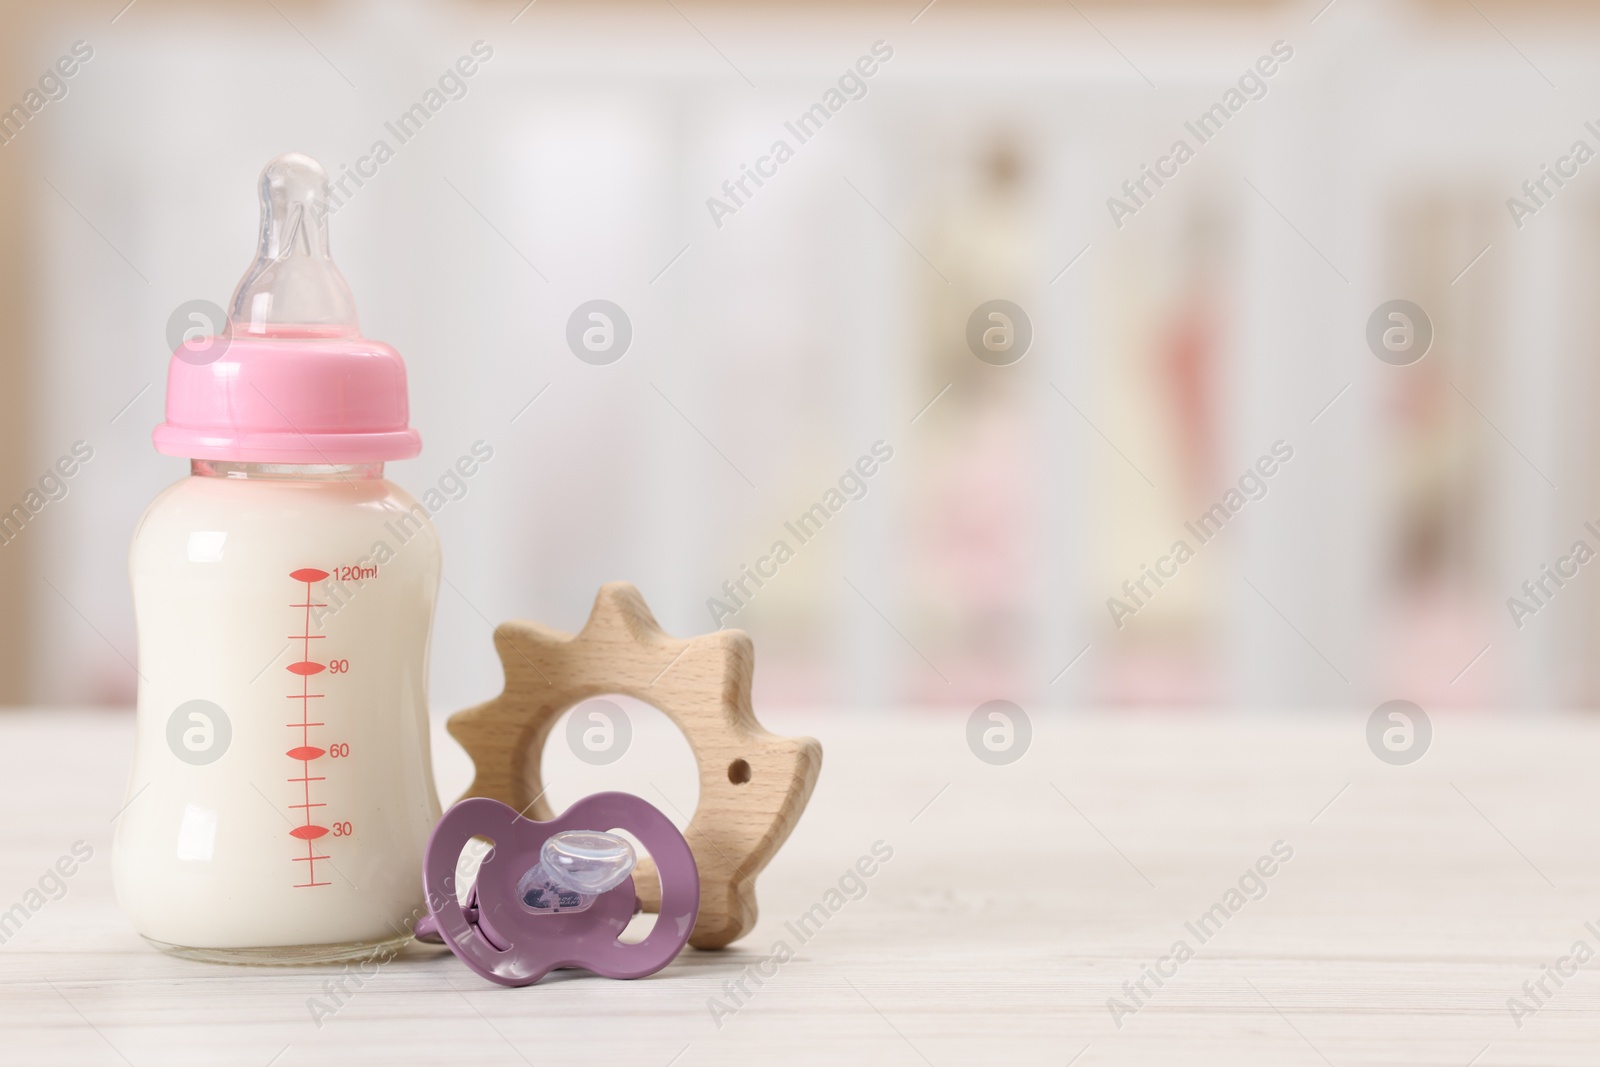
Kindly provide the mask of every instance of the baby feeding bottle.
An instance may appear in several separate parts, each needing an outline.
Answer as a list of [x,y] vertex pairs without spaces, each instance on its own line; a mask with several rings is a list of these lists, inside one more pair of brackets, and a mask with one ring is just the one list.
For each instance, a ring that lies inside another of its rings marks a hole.
[[290,153],[268,163],[260,178],[261,228],[259,252],[232,297],[227,330],[182,344],[169,364],[165,422],[153,432],[157,451],[190,459],[190,475],[158,496],[138,522],[130,552],[139,671],[134,763],[115,842],[114,879],[118,899],[140,934],[162,949],[187,957],[230,962],[295,963],[366,957],[406,940],[424,908],[420,874],[428,835],[441,814],[431,773],[426,695],[427,652],[442,562],[428,511],[382,475],[384,462],[417,455],[421,437],[409,427],[406,370],[396,350],[361,336],[350,288],[328,253],[329,186],[324,170],[311,158]]

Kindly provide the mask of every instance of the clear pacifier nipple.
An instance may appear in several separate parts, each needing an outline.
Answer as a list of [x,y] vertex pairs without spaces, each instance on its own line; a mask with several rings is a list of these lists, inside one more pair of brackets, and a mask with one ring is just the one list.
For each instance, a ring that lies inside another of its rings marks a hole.
[[358,337],[360,333],[351,289],[329,253],[328,222],[331,192],[326,172],[312,157],[290,152],[271,160],[260,176],[261,229],[257,257],[240,282],[230,304],[230,326],[235,336],[317,339]]
[[536,911],[571,911],[586,908],[600,895],[618,886],[630,876],[636,865],[636,855],[628,841],[614,834],[589,831],[564,831],[545,840],[540,852],[540,863],[522,876],[517,885],[518,896],[527,907]]

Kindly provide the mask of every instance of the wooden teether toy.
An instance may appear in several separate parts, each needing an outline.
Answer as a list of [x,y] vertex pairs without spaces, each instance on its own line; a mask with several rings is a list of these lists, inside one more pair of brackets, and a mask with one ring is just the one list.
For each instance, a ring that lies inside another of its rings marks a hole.
[[[495,629],[495,643],[505,671],[505,688],[499,697],[451,716],[447,728],[473,758],[476,775],[464,797],[490,797],[541,823],[554,818],[543,787],[539,756],[559,715],[585,699],[606,694],[628,695],[659,708],[683,731],[699,767],[699,805],[684,834],[692,850],[700,880],[699,915],[688,942],[699,949],[721,948],[749,932],[758,916],[753,882],[791,832],[810,796],[821,767],[821,747],[813,738],[781,738],[766,731],[755,718],[751,700],[753,644],[743,631],[724,630],[683,640],[665,634],[632,584],[619,581],[602,586],[584,629],[574,636],[532,622],[510,621]],[[658,911],[661,895],[654,865],[642,857],[634,873],[636,893],[645,910]]]

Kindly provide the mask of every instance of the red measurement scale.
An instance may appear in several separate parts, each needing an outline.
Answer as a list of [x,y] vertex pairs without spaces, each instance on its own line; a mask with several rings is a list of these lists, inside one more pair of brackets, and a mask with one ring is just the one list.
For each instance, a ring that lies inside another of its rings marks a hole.
[[326,781],[326,776],[311,775],[313,762],[327,757],[327,748],[312,746],[309,730],[326,724],[310,721],[309,712],[310,700],[323,698],[324,694],[309,692],[309,679],[327,670],[327,664],[314,661],[310,655],[310,641],[324,639],[325,635],[310,634],[310,609],[326,605],[312,603],[312,585],[329,577],[328,571],[304,567],[288,575],[296,582],[305,584],[303,603],[291,603],[290,607],[304,610],[302,632],[289,637],[302,642],[302,655],[299,661],[288,664],[287,671],[299,677],[302,691],[298,694],[290,693],[288,699],[301,701],[302,710],[301,721],[287,724],[290,729],[300,731],[300,744],[288,750],[287,756],[301,764],[300,775],[287,781],[302,784],[303,803],[289,805],[290,809],[301,812],[302,822],[289,830],[290,836],[305,843],[306,855],[294,857],[294,862],[306,862],[305,881],[296,883],[295,888],[308,888],[332,885],[331,881],[317,881],[315,862],[331,858],[319,853],[317,841],[329,833],[329,828],[314,821],[313,811],[327,806],[312,800],[312,783]]

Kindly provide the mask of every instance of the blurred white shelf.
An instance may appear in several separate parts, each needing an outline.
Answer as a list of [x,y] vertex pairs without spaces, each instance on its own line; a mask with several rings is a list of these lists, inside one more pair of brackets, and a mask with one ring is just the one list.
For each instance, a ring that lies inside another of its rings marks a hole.
[[[687,952],[657,977],[628,984],[569,974],[517,991],[487,985],[447,955],[417,953],[387,966],[318,1027],[307,1008],[334,970],[225,968],[165,958],[143,945],[117,911],[110,883],[111,819],[121,805],[132,718],[121,714],[19,712],[0,715],[0,909],[9,908],[76,839],[95,849],[62,898],[45,904],[0,950],[0,1060],[23,1064],[252,1065],[446,1063],[808,1063],[1273,1064],[1594,1064],[1600,1025],[1600,961],[1567,980],[1519,1030],[1506,1003],[1580,940],[1600,949],[1600,851],[1594,813],[1600,800],[1600,721],[1574,717],[1439,717],[1431,752],[1410,768],[1382,765],[1364,746],[1365,712],[1290,718],[1035,714],[1032,750],[1010,767],[983,765],[966,750],[964,716],[766,713],[774,730],[816,734],[827,752],[821,785],[795,836],[758,883],[764,916],[756,934],[724,954]],[[878,839],[893,846],[894,857],[803,946],[786,930]],[[1294,855],[1203,945],[1188,927],[1281,840]],[[1181,938],[1196,951],[1140,1011],[1114,1026],[1106,1001]],[[707,1005],[780,938],[798,951],[719,1028]],[[461,757],[441,744],[441,777],[460,778]]]

